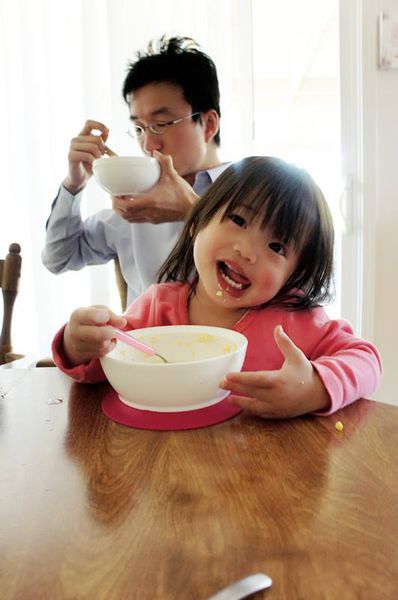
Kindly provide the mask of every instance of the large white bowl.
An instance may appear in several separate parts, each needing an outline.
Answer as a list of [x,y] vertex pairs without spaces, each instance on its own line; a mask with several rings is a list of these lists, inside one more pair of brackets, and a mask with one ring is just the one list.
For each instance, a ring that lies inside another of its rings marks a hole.
[[122,402],[135,408],[160,412],[170,412],[194,410],[215,404],[227,396],[229,392],[219,388],[219,383],[228,372],[241,370],[247,349],[247,338],[234,330],[207,326],[174,326],[154,327],[128,332],[151,346],[171,363],[163,364],[158,357],[151,357],[121,342],[107,355],[100,360],[107,379],[118,394]]
[[93,172],[96,180],[102,188],[112,195],[137,195],[148,190],[156,184],[160,176],[161,169],[157,160],[150,157],[111,156],[97,159],[93,162]]

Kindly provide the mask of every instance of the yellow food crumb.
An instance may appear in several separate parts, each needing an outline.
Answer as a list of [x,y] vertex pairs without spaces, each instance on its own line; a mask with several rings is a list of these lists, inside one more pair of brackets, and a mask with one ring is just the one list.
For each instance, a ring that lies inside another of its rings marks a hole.
[[223,353],[231,353],[235,351],[236,351],[237,347],[236,344],[232,343],[228,343],[223,346]]
[[217,290],[216,295],[217,296],[223,296],[223,292],[221,290]]
[[214,336],[209,334],[200,334],[202,335],[198,335],[197,340],[198,343],[209,343],[213,341],[214,340]]
[[342,422],[341,421],[337,421],[335,425],[335,429],[339,431],[342,431],[344,427]]

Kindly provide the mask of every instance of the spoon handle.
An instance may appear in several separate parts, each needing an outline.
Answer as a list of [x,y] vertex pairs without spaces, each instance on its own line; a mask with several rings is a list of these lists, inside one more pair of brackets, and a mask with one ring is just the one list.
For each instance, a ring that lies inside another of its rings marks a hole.
[[267,574],[259,573],[244,578],[237,581],[215,594],[211,596],[208,600],[240,600],[260,591],[268,588],[273,584],[271,579]]
[[107,154],[109,156],[116,156],[118,155],[107,146],[105,144],[105,154]]
[[151,347],[135,338],[120,330],[114,328],[114,334],[117,339],[145,353],[150,356],[154,356],[156,354],[155,350]]

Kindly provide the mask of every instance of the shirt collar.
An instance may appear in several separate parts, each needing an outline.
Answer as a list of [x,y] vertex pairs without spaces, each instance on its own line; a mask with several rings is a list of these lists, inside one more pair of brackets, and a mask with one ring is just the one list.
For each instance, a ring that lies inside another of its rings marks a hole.
[[193,187],[194,191],[200,196],[203,195],[208,188],[227,167],[230,166],[231,162],[227,162],[212,168],[198,172],[195,177],[195,181]]

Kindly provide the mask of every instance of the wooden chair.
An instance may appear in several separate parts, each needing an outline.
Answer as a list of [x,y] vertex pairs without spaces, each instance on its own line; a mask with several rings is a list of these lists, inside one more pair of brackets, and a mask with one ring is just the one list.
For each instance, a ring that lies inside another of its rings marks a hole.
[[121,307],[123,312],[126,310],[127,304],[127,284],[123,276],[118,258],[114,258],[114,263],[116,282],[120,298]]
[[[127,284],[122,274],[119,261],[116,257],[114,260],[114,265],[115,273],[117,288],[119,293],[121,306],[123,313],[126,309],[127,301]],[[49,357],[43,358],[37,361],[36,367],[48,367],[55,366],[53,360]]]
[[22,247],[17,243],[12,243],[9,247],[9,252],[5,258],[0,260],[0,286],[2,291],[3,301],[3,313],[2,326],[0,338],[0,365],[6,363],[22,358],[24,356],[12,353],[12,341],[11,337],[13,309],[18,290],[21,273],[21,265],[22,261],[20,253]]
[[[18,289],[21,270],[21,266],[20,245],[15,243],[10,245],[9,249],[9,253],[5,259],[0,261],[0,280],[3,296],[4,311],[3,318],[3,324],[0,342],[0,365],[23,358],[23,355],[16,354],[12,353],[11,332],[12,313]],[[118,259],[114,259],[116,282],[120,297],[121,307],[123,311],[126,309],[127,299],[127,285],[123,277]],[[50,356],[37,360],[35,367],[48,367],[55,366]]]

